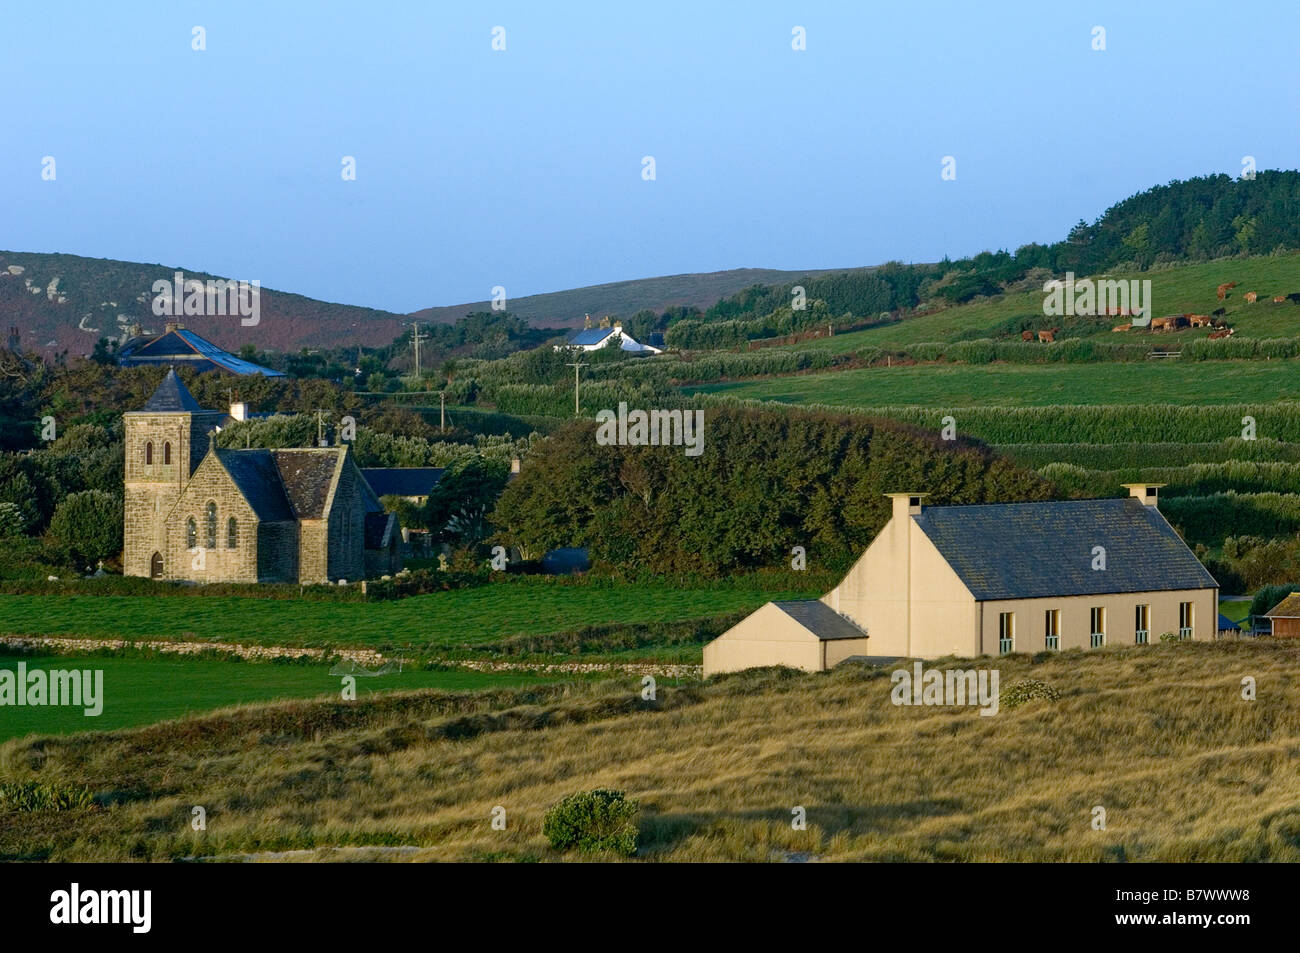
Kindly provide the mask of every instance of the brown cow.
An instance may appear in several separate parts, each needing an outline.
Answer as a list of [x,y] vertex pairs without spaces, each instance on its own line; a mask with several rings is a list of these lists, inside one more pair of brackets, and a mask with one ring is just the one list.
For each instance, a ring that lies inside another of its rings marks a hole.
[[1287,300],[1285,295],[1276,295],[1272,299],[1273,303],[1283,303]]
[[1126,332],[1132,329],[1132,325],[1127,323],[1116,326],[1112,328],[1112,332]]
[[1223,339],[1233,335],[1233,329],[1229,327],[1212,332],[1209,336],[1210,339]]
[[1042,330],[1037,332],[1038,341],[1042,343],[1052,343],[1055,339],[1055,334],[1059,332],[1061,328],[1057,327],[1049,330]]
[[1025,342],[1033,341],[1035,336],[1034,332],[1030,330],[1024,330],[1021,335],[1022,341],[1027,341]]
[[1151,322],[1151,330],[1156,331],[1171,331],[1187,324],[1187,319],[1185,315],[1178,314],[1158,318],[1154,318]]
[[1256,303],[1258,297],[1257,292],[1252,291],[1245,293],[1244,298],[1247,303]]
[[1211,325],[1212,321],[1210,315],[1190,314],[1188,317],[1191,327],[1206,327]]
[[1218,286],[1216,293],[1219,300],[1224,300],[1229,290],[1237,286],[1237,282],[1229,282]]

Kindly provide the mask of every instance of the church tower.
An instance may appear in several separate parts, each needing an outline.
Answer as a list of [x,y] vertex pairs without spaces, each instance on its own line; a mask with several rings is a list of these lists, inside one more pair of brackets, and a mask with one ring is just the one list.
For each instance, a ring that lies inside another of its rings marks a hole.
[[171,579],[173,567],[166,566],[165,518],[209,448],[211,430],[220,424],[225,415],[221,412],[202,409],[172,368],[141,411],[125,412],[125,490],[124,575]]

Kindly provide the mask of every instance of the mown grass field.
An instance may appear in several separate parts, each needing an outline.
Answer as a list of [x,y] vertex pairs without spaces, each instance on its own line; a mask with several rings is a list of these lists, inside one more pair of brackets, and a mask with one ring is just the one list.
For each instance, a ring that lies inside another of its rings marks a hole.
[[[819,675],[762,669],[661,692],[657,702],[642,702],[635,686],[609,682],[474,694],[420,693],[354,702],[291,702],[103,735],[12,741],[0,748],[0,778],[87,787],[99,805],[65,812],[0,812],[0,859],[156,860],[300,850],[322,859],[342,857],[322,848],[370,846],[376,858],[456,860],[558,860],[540,833],[545,811],[568,793],[599,787],[621,789],[641,804],[639,859],[654,861],[773,861],[798,853],[826,861],[1300,861],[1300,645],[1267,641],[1169,644],[957,663],[1000,670],[1002,690],[1029,676],[1059,691],[1057,701],[1036,700],[985,718],[973,707],[904,707],[891,704],[889,670],[847,665]],[[191,806],[206,807],[207,831],[190,830]],[[1256,678],[1258,699],[1242,700],[1241,678]],[[507,830],[491,829],[492,808],[507,811]],[[807,831],[791,828],[796,805],[807,811]],[[1092,829],[1097,806],[1106,809],[1105,830]]]
[[[1300,305],[1292,303],[1274,304],[1269,299],[1248,305],[1243,296],[1246,291],[1257,290],[1261,299],[1300,292],[1300,254],[1212,262],[1138,273],[1114,273],[1108,277],[1118,280],[1150,280],[1154,316],[1178,313],[1210,313],[1220,306],[1226,308],[1225,320],[1241,335],[1267,338],[1300,336]],[[869,346],[888,346],[952,340],[959,336],[977,336],[1009,317],[1033,314],[1045,328],[1062,322],[1044,316],[1041,285],[1031,291],[1014,293],[904,320],[900,323],[784,346],[795,349],[826,349],[839,354]],[[1113,333],[1110,329],[1123,320],[1098,317],[1095,335],[1111,340],[1138,340],[1169,344],[1185,338],[1206,336],[1205,329],[1156,334],[1139,332]],[[1215,298],[1217,285],[1234,280],[1240,283],[1222,303]]]
[[[159,655],[148,657],[60,656],[0,656],[0,669],[15,670],[21,660],[28,670],[103,670],[103,713],[87,717],[83,708],[55,707],[6,707],[0,710],[0,741],[33,733],[52,735],[89,731],[108,731],[193,715],[227,707],[283,699],[340,696],[341,678],[328,674],[330,665],[274,664],[266,662],[241,662]],[[356,678],[356,692],[362,697],[378,692],[435,688],[454,691],[535,684],[562,678],[517,672],[487,673],[452,670],[406,670],[382,676]]]
[[756,609],[768,600],[817,597],[821,591],[756,591],[740,589],[673,588],[655,585],[556,585],[547,580],[525,579],[386,602],[342,603],[227,597],[0,595],[0,634],[72,636],[95,638],[164,639],[227,642],[252,645],[324,647],[371,647],[382,651],[446,649],[489,642],[516,635],[553,633],[601,623],[670,622]]
[[1157,403],[1216,404],[1300,398],[1300,361],[1211,361],[1180,364],[1177,358],[1137,363],[943,365],[939,364],[863,368],[683,388],[688,393],[707,393],[796,404],[813,403],[862,408],[890,406],[922,405],[936,408],[976,406],[1043,406],[1059,404],[1135,405]]

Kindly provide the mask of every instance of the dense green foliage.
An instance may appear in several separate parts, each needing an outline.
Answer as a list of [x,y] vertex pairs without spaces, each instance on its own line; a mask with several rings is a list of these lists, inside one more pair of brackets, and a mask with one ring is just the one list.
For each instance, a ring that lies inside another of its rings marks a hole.
[[635,855],[637,847],[636,817],[639,807],[635,800],[627,800],[623,792],[605,789],[570,794],[546,812],[542,832],[554,849],[561,851],[575,849],[586,852],[608,852],[629,856]]
[[52,549],[74,564],[86,564],[114,558],[122,551],[124,522],[122,495],[102,490],[93,489],[70,494],[58,504],[51,520],[48,535]]
[[703,454],[686,457],[682,447],[598,446],[593,421],[578,421],[552,435],[507,488],[492,518],[504,543],[519,546],[527,558],[560,546],[587,546],[596,564],[617,573],[684,572],[713,576],[761,566],[789,565],[793,546],[805,547],[810,568],[842,567],[858,556],[891,514],[886,492],[925,489],[936,503],[974,503],[1048,498],[1048,483],[970,445],[889,422],[833,413],[745,409],[705,411]]

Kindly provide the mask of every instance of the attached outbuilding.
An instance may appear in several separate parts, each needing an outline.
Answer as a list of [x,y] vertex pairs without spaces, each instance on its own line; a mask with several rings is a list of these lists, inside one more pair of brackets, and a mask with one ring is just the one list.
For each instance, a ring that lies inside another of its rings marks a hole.
[[823,671],[850,657],[867,655],[867,633],[821,601],[769,602],[704,647],[704,672],[706,676],[756,667],[778,665],[810,671]]

